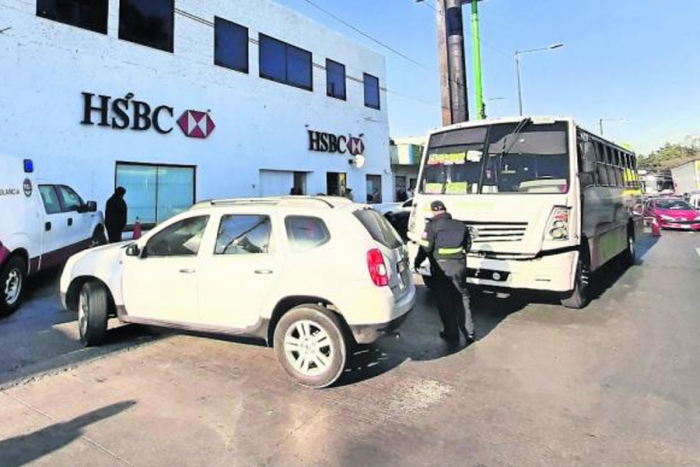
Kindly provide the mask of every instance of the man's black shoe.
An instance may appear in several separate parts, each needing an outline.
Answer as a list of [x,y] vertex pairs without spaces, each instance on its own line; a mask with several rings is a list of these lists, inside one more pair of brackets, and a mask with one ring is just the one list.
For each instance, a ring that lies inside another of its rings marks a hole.
[[442,331],[439,334],[442,339],[453,342],[459,340],[459,334],[447,334],[446,332]]
[[465,337],[466,345],[468,346],[472,344],[476,341],[475,336],[471,335],[465,335]]

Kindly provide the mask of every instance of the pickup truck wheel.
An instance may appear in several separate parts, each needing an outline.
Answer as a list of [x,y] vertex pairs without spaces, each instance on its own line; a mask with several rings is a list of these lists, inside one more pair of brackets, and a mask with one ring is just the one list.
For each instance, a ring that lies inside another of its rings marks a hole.
[[274,347],[277,358],[285,372],[303,386],[314,388],[323,388],[331,385],[340,377],[345,367],[347,356],[347,346],[338,317],[321,306],[313,305],[302,305],[292,309],[281,318],[274,332]]
[[79,297],[78,310],[78,320],[80,339],[85,346],[92,346],[102,344],[106,338],[108,318],[108,299],[106,289],[99,283],[93,281],[84,283],[81,289]]
[[91,238],[89,247],[91,248],[107,244],[107,238],[104,231],[103,227],[99,226],[99,227],[95,229]]
[[27,265],[21,257],[13,256],[0,269],[0,317],[8,316],[18,309],[22,302],[24,293],[24,288],[27,271]]

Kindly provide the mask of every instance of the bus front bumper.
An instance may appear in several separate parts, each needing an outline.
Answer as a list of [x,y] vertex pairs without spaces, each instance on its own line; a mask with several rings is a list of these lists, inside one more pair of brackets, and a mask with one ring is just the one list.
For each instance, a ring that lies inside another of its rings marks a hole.
[[[557,292],[567,292],[572,290],[574,277],[578,255],[578,251],[569,251],[561,253],[540,256],[530,259],[515,260],[509,259],[507,260],[475,257],[471,256],[467,259],[468,277],[468,283],[490,288],[507,289],[521,289]],[[418,271],[421,275],[430,275],[427,260]]]
[[553,255],[545,255],[534,259],[522,260],[504,260],[480,258],[468,258],[468,267],[470,271],[469,283],[485,286],[502,287],[512,289],[525,289],[558,292],[566,292],[572,290],[578,254],[577,250]]

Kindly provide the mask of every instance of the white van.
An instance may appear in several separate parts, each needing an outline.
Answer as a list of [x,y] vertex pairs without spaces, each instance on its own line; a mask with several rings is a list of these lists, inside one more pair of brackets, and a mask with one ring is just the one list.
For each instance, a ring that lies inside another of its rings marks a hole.
[[96,201],[85,202],[73,189],[63,184],[36,182],[33,175],[34,168],[31,160],[21,159],[14,156],[0,155],[0,317],[8,315],[20,307],[26,277],[41,270],[61,264],[74,253],[91,246],[106,243],[103,214],[97,211]]

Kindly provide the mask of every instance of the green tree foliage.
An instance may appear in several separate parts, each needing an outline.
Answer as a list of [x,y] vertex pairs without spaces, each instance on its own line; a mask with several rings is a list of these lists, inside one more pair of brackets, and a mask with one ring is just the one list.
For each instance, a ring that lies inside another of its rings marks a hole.
[[643,169],[658,171],[672,168],[696,159],[700,159],[700,139],[696,139],[687,142],[686,144],[677,144],[667,143],[666,145],[650,154],[639,159],[639,167]]

